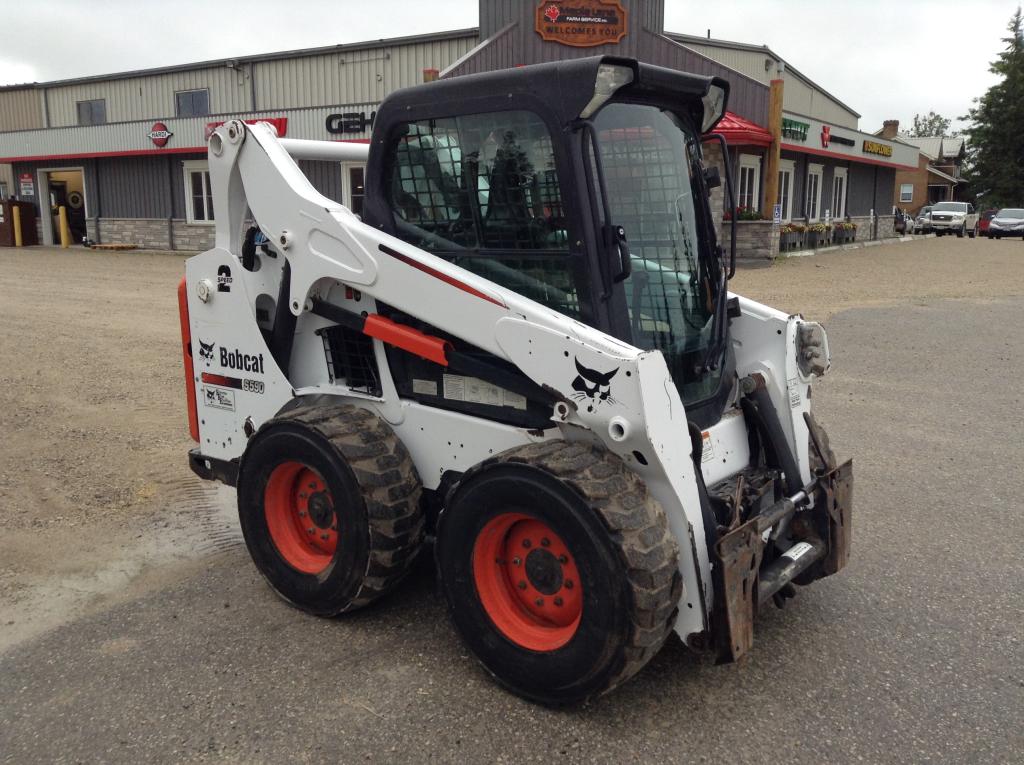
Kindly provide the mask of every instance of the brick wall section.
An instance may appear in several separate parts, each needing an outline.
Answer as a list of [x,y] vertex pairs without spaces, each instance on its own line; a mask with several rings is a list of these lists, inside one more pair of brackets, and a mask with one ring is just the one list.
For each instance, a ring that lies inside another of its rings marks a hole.
[[131,244],[144,249],[195,251],[204,251],[213,247],[215,231],[213,225],[199,225],[189,224],[183,220],[150,219],[102,218],[87,221],[88,236],[94,241],[107,244]]
[[[770,221],[737,221],[736,225],[737,233],[737,259],[773,259],[779,253],[779,228]],[[722,222],[722,240],[725,253],[729,252],[731,233],[731,224],[727,222]]]

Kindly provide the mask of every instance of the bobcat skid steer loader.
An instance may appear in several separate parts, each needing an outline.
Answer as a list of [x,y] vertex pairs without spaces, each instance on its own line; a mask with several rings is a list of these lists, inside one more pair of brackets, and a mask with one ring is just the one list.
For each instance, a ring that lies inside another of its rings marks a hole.
[[[712,131],[725,111],[728,83],[617,58],[594,57],[445,80],[395,92],[378,109],[370,145],[280,139],[271,125],[228,121],[211,135],[208,151],[216,222],[216,247],[188,260],[179,296],[194,472],[236,487],[241,526],[253,560],[272,588],[288,602],[315,615],[334,616],[369,604],[396,587],[431,536],[439,581],[455,626],[475,656],[500,683],[524,697],[549,704],[575,703],[608,691],[641,669],[674,630],[690,646],[731,662],[751,650],[757,609],[843,567],[851,540],[852,465],[837,465],[825,434],[810,416],[810,383],[830,366],[828,344],[822,327],[727,292],[735,261],[718,244],[708,195],[722,179],[703,163],[702,143],[723,140]],[[367,162],[362,217],[315,190],[296,162],[302,160]]]

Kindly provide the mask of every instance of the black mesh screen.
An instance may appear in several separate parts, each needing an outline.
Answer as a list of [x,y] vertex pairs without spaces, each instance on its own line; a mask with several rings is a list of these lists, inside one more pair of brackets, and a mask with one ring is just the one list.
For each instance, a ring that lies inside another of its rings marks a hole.
[[381,396],[380,378],[371,338],[363,333],[338,325],[318,330],[323,340],[328,370],[331,383],[342,383],[355,390],[376,396]]

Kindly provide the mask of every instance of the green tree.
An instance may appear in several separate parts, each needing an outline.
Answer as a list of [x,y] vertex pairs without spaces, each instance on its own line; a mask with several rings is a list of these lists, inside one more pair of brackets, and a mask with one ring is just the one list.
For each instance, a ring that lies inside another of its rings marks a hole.
[[931,110],[927,115],[914,114],[913,127],[910,133],[911,137],[919,138],[928,137],[941,137],[947,135],[951,124],[951,120],[940,115]]
[[978,195],[985,206],[1019,206],[1024,204],[1024,94],[1024,17],[1019,5],[1008,26],[1010,35],[1002,40],[1006,46],[989,69],[1003,79],[974,101],[975,105],[964,118],[970,122],[967,132],[970,136],[967,153],[967,177],[972,190]]

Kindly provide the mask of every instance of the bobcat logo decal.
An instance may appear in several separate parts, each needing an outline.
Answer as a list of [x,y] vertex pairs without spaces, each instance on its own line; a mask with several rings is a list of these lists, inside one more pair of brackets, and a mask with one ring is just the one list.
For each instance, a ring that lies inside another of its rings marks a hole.
[[610,382],[618,371],[618,367],[608,372],[601,372],[586,367],[580,363],[578,359],[575,359],[575,364],[578,374],[572,383],[572,387],[575,392],[570,397],[580,401],[588,399],[595,404],[605,402],[612,404],[617,403],[611,395]]
[[200,348],[199,355],[209,364],[214,359],[214,353],[215,343],[204,343],[201,339],[199,340]]

